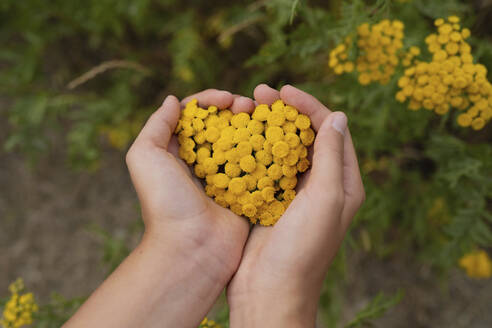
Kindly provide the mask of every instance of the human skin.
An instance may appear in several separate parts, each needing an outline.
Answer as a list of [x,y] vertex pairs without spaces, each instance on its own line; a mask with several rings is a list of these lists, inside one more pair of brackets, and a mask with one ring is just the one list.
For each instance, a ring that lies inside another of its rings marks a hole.
[[317,132],[314,148],[312,169],[300,179],[297,196],[279,222],[273,227],[253,227],[251,234],[247,220],[218,205],[204,193],[200,183],[177,155],[178,146],[176,137],[172,134],[179,118],[180,108],[192,98],[197,98],[201,106],[216,105],[220,108],[230,108],[234,112],[253,112],[254,104],[251,99],[216,90],[207,90],[179,101],[170,95],[148,121],[127,154],[127,164],[141,204],[145,230],[141,243],[94,293],[63,327],[196,327],[210,309],[225,286],[230,282],[227,294],[230,307],[231,327],[248,326],[280,327],[313,326],[322,280],[353,216],[363,200],[364,196],[355,154],[346,125],[346,116],[341,113],[332,114],[311,96],[287,85],[279,92],[263,84],[254,89],[256,103],[270,103],[280,98],[311,118],[313,127]]
[[177,139],[173,132],[178,121],[182,105],[192,98],[196,98],[202,106],[215,105],[222,109],[230,108],[235,112],[251,110],[254,106],[252,99],[233,95],[229,92],[209,89],[184,99],[181,104],[175,96],[168,96],[163,104],[149,119],[128,152],[126,160],[142,209],[145,231],[141,243],[90,297],[63,327],[192,327],[196,328],[208,312],[238,267],[245,242],[249,232],[249,223],[227,209],[223,208],[205,195],[199,181],[191,173],[189,169],[177,155],[178,149]]
[[364,201],[365,195],[356,156],[344,114],[339,112],[333,113],[316,99],[303,91],[288,85],[283,87],[280,92],[261,84],[255,90],[254,94],[256,102],[270,104],[279,99],[294,107],[311,118],[313,128],[317,131],[312,156],[312,168],[300,178],[295,199],[275,226],[271,227],[255,226],[250,233],[239,267],[228,287],[227,296],[230,308],[230,327],[315,327],[317,308],[323,281],[330,264],[338,249],[353,217]]

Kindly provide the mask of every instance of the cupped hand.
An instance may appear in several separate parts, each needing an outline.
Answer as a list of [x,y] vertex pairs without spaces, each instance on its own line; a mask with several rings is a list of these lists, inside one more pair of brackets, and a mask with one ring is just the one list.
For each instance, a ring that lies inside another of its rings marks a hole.
[[308,115],[317,134],[312,153],[312,167],[299,181],[295,198],[279,221],[272,227],[255,226],[249,236],[240,265],[228,288],[227,294],[230,307],[230,319],[232,327],[248,326],[281,327],[314,327],[319,295],[326,272],[342,241],[352,218],[363,202],[365,197],[356,156],[348,128],[346,116],[340,112],[333,113],[312,96],[291,86],[284,86],[279,92],[265,85],[259,85],[254,92],[256,102],[270,104],[279,99],[295,107],[302,113]]
[[180,115],[180,110],[189,100],[196,98],[201,106],[215,105],[220,109],[229,108],[234,112],[249,111],[255,106],[250,98],[235,96],[226,91],[209,89],[186,98],[180,103],[176,97],[168,96],[160,108],[151,116],[128,152],[126,160],[132,179],[140,201],[145,228],[144,240],[148,239],[158,244],[158,247],[173,249],[187,260],[204,259],[204,274],[211,275],[225,285],[237,268],[249,230],[249,224],[247,220],[220,206],[206,196],[198,179],[192,175],[188,166],[179,158],[177,138],[173,133]]

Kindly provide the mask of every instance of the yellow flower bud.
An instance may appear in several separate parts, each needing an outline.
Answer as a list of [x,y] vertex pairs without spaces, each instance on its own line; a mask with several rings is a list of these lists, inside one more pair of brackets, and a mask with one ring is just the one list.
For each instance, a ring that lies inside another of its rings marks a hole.
[[279,141],[283,139],[284,135],[284,133],[281,127],[277,126],[271,126],[266,129],[266,131],[265,136],[267,141],[270,141],[272,144]]
[[245,155],[247,156],[243,156],[240,160],[240,168],[244,171],[250,173],[254,171],[256,167],[256,161],[254,157],[250,155]]
[[263,135],[259,134],[256,134],[251,136],[249,141],[252,146],[253,150],[258,151],[262,150],[265,139]]
[[241,141],[236,147],[237,150],[240,157],[243,157],[252,153],[253,148],[250,142],[248,141]]
[[270,178],[274,180],[279,180],[282,176],[282,168],[280,165],[276,164],[272,164],[267,170],[267,173]]
[[260,163],[266,166],[271,164],[271,163],[273,159],[272,155],[264,150],[261,150],[256,152],[256,160]]
[[214,159],[209,157],[204,160],[203,165],[205,171],[207,175],[209,175],[217,173],[218,167]]
[[251,136],[251,134],[249,130],[245,127],[240,127],[242,128],[239,128],[235,131],[233,141],[234,143],[238,143],[242,141],[248,141]]
[[295,176],[296,175],[298,171],[296,165],[291,166],[287,165],[283,165],[282,168],[282,174],[285,176],[290,178]]
[[275,196],[275,190],[273,187],[269,186],[267,187],[266,187],[261,190],[261,194],[263,198],[266,202],[270,202],[274,200],[275,199],[274,194]]
[[235,194],[240,194],[245,191],[246,191],[246,185],[245,181],[242,178],[236,177],[230,180],[228,188],[231,191]]
[[[292,122],[286,121],[282,126],[282,128],[285,134],[290,133],[296,134],[295,133],[297,132],[297,128],[293,121]],[[296,117],[297,119],[297,116]]]
[[315,135],[314,131],[310,128],[307,129],[303,130],[302,130],[300,134],[300,138],[302,142],[305,146],[310,146],[314,141]]
[[277,141],[273,146],[272,150],[272,154],[275,156],[282,158],[286,156],[289,152],[289,146],[286,142],[282,141]]
[[309,117],[303,114],[299,114],[295,121],[295,126],[301,130],[304,130],[309,128],[311,124]]
[[269,113],[267,117],[267,122],[269,126],[281,126],[284,124],[285,120],[285,116],[283,112],[275,111],[273,111]]
[[227,175],[223,173],[217,173],[219,174],[215,174],[213,179],[214,185],[218,188],[227,188],[229,184],[230,180],[230,177]]
[[275,101],[271,106],[272,111],[276,111],[279,112],[284,110],[284,106],[285,106],[282,100],[279,99]]
[[286,190],[290,189],[294,189],[297,183],[297,179],[296,176],[292,177],[288,177],[284,176],[279,182],[279,186],[283,189]]
[[239,165],[228,162],[228,163],[225,164],[225,166],[224,170],[226,175],[232,178],[238,177],[241,173],[241,169],[239,166]]
[[257,187],[261,190],[267,187],[272,187],[274,186],[274,182],[273,181],[270,177],[266,176],[264,176],[258,180]]
[[255,216],[257,212],[257,210],[254,204],[246,204],[242,206],[242,211],[247,217],[251,218]]
[[220,136],[220,132],[219,129],[213,126],[209,127],[208,126],[206,130],[205,131],[205,137],[207,141],[212,143],[217,141],[218,140]]
[[262,122],[255,120],[250,120],[247,126],[247,127],[249,131],[252,135],[260,135],[262,134],[264,130],[264,126]]
[[286,107],[285,105],[285,118],[289,121],[290,121],[294,122],[296,119],[298,115],[298,113],[297,109],[291,106],[287,105]]
[[265,104],[261,104],[257,106],[256,107],[252,116],[253,119],[259,121],[266,121],[270,112],[269,106]]
[[242,112],[233,116],[231,120],[231,125],[236,128],[246,128],[250,120],[250,116],[246,113]]

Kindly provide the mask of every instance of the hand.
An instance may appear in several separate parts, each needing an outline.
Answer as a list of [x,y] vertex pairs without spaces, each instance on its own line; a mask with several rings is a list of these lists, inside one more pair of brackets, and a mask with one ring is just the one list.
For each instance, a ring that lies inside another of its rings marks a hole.
[[[214,303],[237,268],[249,230],[248,221],[219,206],[211,199],[207,197],[197,179],[193,178],[188,167],[176,156],[178,147],[176,138],[173,134],[180,114],[180,104],[176,97],[170,95],[148,121],[127,154],[127,164],[141,204],[145,230],[141,243],[91,296],[64,326],[68,328],[81,327],[191,327],[197,327]],[[201,106],[216,105],[220,108],[231,108],[232,112],[249,111],[254,107],[253,101],[245,97],[233,96],[228,91],[206,90],[182,101],[187,102],[191,97],[196,98]]]
[[312,168],[302,176],[298,184],[296,197],[276,225],[272,227],[255,226],[249,236],[240,265],[228,288],[227,295],[230,308],[230,321],[232,327],[250,326],[255,327],[314,327],[320,291],[327,270],[338,249],[352,218],[363,202],[365,197],[356,156],[349,132],[346,127],[347,119],[343,112],[332,113],[312,96],[291,86],[284,86],[279,92],[264,85],[259,85],[254,92],[256,102],[270,104],[279,99],[294,107],[311,118],[313,128],[317,131],[312,160]]
[[[177,136],[173,134],[180,115],[180,104],[175,96],[169,96],[148,121],[127,154],[127,164],[140,201],[146,229],[144,238],[156,240],[165,243],[179,252],[188,260],[204,261],[204,271],[211,274],[225,285],[236,270],[249,232],[249,225],[247,220],[218,205],[205,194],[199,180],[192,174],[189,167],[179,158]],[[191,99],[196,98],[200,106],[216,105],[219,109],[230,108],[233,112],[248,111],[254,108],[253,100],[245,97],[234,96],[229,92],[210,89],[185,98],[181,103],[182,107]]]

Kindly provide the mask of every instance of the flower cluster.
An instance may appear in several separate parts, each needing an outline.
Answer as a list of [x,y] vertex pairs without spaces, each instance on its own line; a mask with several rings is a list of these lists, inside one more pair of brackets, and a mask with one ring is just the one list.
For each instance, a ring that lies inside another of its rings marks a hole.
[[6,304],[3,312],[3,316],[0,323],[3,328],[16,328],[32,324],[33,321],[32,316],[33,313],[38,311],[38,305],[36,304],[32,293],[22,293],[24,290],[24,285],[22,279],[19,278],[8,287],[11,293],[11,297]]
[[459,260],[459,264],[462,268],[466,270],[467,275],[472,278],[490,278],[492,275],[492,261],[488,255],[484,250],[477,250],[465,255]]
[[432,110],[441,115],[446,114],[452,107],[465,112],[459,115],[457,119],[458,124],[463,127],[471,126],[475,130],[482,129],[486,123],[492,116],[492,84],[486,79],[487,71],[484,65],[474,64],[470,46],[466,40],[470,35],[470,31],[466,28],[461,28],[458,17],[450,16],[445,20],[441,18],[435,21],[438,33],[429,35],[426,39],[427,47],[432,56],[432,62],[415,61],[414,65],[408,67],[398,82],[399,90],[396,95],[396,99],[401,102],[409,101],[408,108],[412,110],[418,110],[423,107],[428,110]]
[[[358,80],[361,85],[367,85],[373,82],[378,82],[382,85],[388,83],[395,70],[399,63],[398,53],[403,46],[402,40],[404,36],[404,24],[398,20],[382,20],[381,22],[371,25],[367,23],[358,26],[357,31],[357,45],[359,53],[355,63],[355,67],[358,73]],[[348,50],[349,52],[352,38],[348,37],[343,44],[339,45],[332,50],[330,54],[329,65],[337,75],[353,71],[354,67],[354,63],[348,60]]]
[[221,328],[222,326],[218,324],[213,320],[210,320],[206,317],[205,317],[200,324],[199,328]]
[[251,116],[246,113],[233,114],[230,110],[217,110],[217,106],[211,106],[206,109],[198,107],[197,100],[192,100],[184,107],[176,129],[180,146],[178,155],[190,165],[194,165],[195,176],[206,180],[205,192],[220,205],[231,209],[234,213],[248,217],[252,223],[258,222],[263,225],[274,225],[294,198],[298,172],[305,172],[311,164],[307,158],[307,147],[313,143],[315,136],[309,117],[298,113],[297,109],[278,100],[270,106],[264,104],[258,105]]
[[345,38],[344,42],[338,45],[330,52],[329,67],[334,70],[335,74],[340,75],[344,73],[351,73],[354,69],[355,66],[353,61],[348,60],[348,50],[351,48],[352,38],[349,36]]

